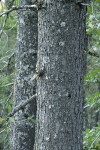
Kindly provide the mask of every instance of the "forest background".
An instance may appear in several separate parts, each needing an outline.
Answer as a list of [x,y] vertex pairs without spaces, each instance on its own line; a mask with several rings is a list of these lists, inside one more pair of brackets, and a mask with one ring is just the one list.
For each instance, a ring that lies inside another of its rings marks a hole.
[[[88,48],[86,52],[87,56],[87,69],[86,74],[84,79],[85,93],[84,115],[84,123],[83,144],[83,150],[99,150],[100,148],[100,0],[92,0],[90,4],[87,7],[87,26],[88,44]],[[17,16],[15,11],[12,11],[9,15],[9,16],[6,21],[6,15],[3,15],[0,19],[0,150],[9,150],[9,141],[10,123],[14,121],[11,117],[7,122],[7,117],[10,112],[12,111],[13,97],[13,90],[14,76],[16,71],[14,66],[15,62],[15,51],[16,45],[17,23]],[[1,13],[7,9],[8,4],[3,5],[0,0],[0,13]],[[15,0],[14,5],[14,6],[18,6],[19,1]]]

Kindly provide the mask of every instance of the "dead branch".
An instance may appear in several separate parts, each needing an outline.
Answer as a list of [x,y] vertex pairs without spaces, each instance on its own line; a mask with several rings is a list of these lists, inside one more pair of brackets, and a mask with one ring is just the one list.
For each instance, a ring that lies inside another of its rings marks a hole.
[[98,57],[100,57],[99,54],[98,54],[95,52],[88,51],[88,54],[92,56],[100,58]]
[[14,108],[12,112],[8,114],[8,117],[10,117],[14,116],[15,113],[24,108],[25,108],[25,106],[31,102],[35,97],[36,99],[37,94],[34,95],[30,98],[26,100],[22,103]]
[[30,9],[31,8],[36,9],[37,7],[37,5],[24,5],[26,6],[21,6],[19,7],[13,6],[8,10],[5,11],[0,14],[0,17],[4,15],[6,15],[13,11],[19,10],[22,9]]

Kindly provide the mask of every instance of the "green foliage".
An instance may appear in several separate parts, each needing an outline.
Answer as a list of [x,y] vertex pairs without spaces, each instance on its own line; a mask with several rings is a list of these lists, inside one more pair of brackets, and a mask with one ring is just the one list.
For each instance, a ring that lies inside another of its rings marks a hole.
[[83,143],[84,147],[83,146],[84,150],[94,150],[92,149],[96,150],[94,149],[99,150],[100,148],[100,125],[99,123],[97,127],[93,127],[90,131],[90,129],[86,129],[84,133],[83,139]]
[[88,6],[87,21],[87,33],[92,36],[92,39],[90,43],[91,47],[90,48],[94,50],[94,51],[99,49],[100,45],[100,0],[93,0],[90,5],[91,6]]
[[97,68],[96,66],[96,68],[89,70],[85,77],[86,84],[89,82],[98,82],[100,79],[100,68]]
[[[87,57],[87,73],[85,77],[85,105],[84,107],[85,119],[88,120],[86,124],[85,129],[83,136],[83,149],[86,150],[99,150],[100,148],[100,116],[99,118],[100,112],[100,59],[89,55]],[[100,56],[100,18],[100,0],[93,0],[88,8],[87,21],[87,34],[89,35],[89,39],[88,48],[91,52],[96,52]]]
[[[0,39],[0,150],[6,149],[4,150],[9,150],[9,136],[10,126],[11,118],[8,123],[7,121],[6,121],[8,113],[12,111],[13,94],[13,90],[14,74],[14,64],[15,59],[16,58],[12,57],[15,50],[16,41],[17,23],[17,16],[16,12],[11,12],[13,13],[10,13],[6,22],[6,25],[5,22],[6,15],[3,15],[0,19],[0,30],[3,31],[2,35]],[[15,7],[18,3],[18,0],[15,0]],[[3,8],[6,10],[8,6],[7,7],[7,3],[6,6]],[[2,11],[4,11],[3,9]]]
[[16,31],[16,26],[17,22],[15,21],[17,21],[17,17],[15,12],[12,12],[9,16],[7,20],[6,29],[8,30],[12,30],[12,29]]
[[85,101],[86,99],[86,106],[85,104],[84,108],[89,107],[91,109],[95,109],[96,107],[96,111],[97,113],[97,108],[99,108],[98,112],[100,109],[100,92],[98,92],[96,93],[92,95],[92,94],[88,97],[86,97]]

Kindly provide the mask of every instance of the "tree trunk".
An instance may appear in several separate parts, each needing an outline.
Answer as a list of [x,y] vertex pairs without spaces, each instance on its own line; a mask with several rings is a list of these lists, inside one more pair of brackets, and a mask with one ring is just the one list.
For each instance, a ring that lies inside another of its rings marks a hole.
[[[37,10],[33,9],[35,8],[32,8],[28,9],[18,10],[18,30],[17,39],[16,58],[16,75],[15,79],[14,96],[14,104],[13,109],[20,104],[25,100],[29,98],[36,93],[36,81],[32,82],[31,79],[32,78],[35,71],[36,62],[37,58],[37,30]],[[36,100],[33,100],[33,101],[26,106],[26,107],[19,111],[14,115],[14,123],[11,124],[11,150],[33,150],[34,141],[35,131],[35,124],[33,123],[35,119],[36,115]],[[21,0],[20,5],[21,6],[27,5],[31,5],[32,4],[32,0]]]
[[[37,81],[37,91],[38,95],[37,104],[37,120],[36,143],[36,150],[82,150],[82,142],[83,120],[83,102],[84,92],[83,88],[84,70],[85,70],[84,63],[85,38],[86,18],[86,7],[75,3],[75,0],[70,1],[64,0],[57,1],[55,0],[47,0],[43,6],[47,8],[39,8],[38,19],[38,58],[37,71],[39,74]],[[40,73],[42,70],[42,76]]]

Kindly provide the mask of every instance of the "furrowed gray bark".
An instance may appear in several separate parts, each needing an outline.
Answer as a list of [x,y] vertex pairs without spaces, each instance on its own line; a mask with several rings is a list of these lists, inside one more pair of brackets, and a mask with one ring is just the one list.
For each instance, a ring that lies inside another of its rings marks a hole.
[[[16,73],[14,91],[14,104],[13,109],[17,107],[18,105],[22,103],[27,99],[34,95],[36,92],[36,81],[31,81],[31,77],[32,78],[35,71],[37,56],[37,30],[38,32],[37,25],[37,10],[36,10],[33,8],[29,9],[18,10],[18,31],[17,38],[16,57]],[[35,129],[35,125],[32,120],[28,118],[33,118],[35,121],[36,115],[36,100],[32,99],[34,100],[31,102],[21,110],[18,111],[14,116],[14,121],[11,125],[11,133],[10,146],[10,150],[33,150],[34,145]],[[20,2],[20,6],[29,5],[33,4],[32,3],[32,0],[21,0]]]
[[64,0],[46,0],[46,4],[43,5],[47,7],[39,9],[38,16],[38,63],[37,67],[38,73],[40,70],[44,70],[44,75],[40,76],[37,80],[37,92],[38,96],[37,103],[37,119],[36,142],[36,150],[82,150],[82,142],[83,120],[83,100],[84,94],[83,85],[83,81],[85,69],[84,61],[85,39],[86,17],[86,6],[81,6],[80,4],[76,4],[75,0],[70,1]]

